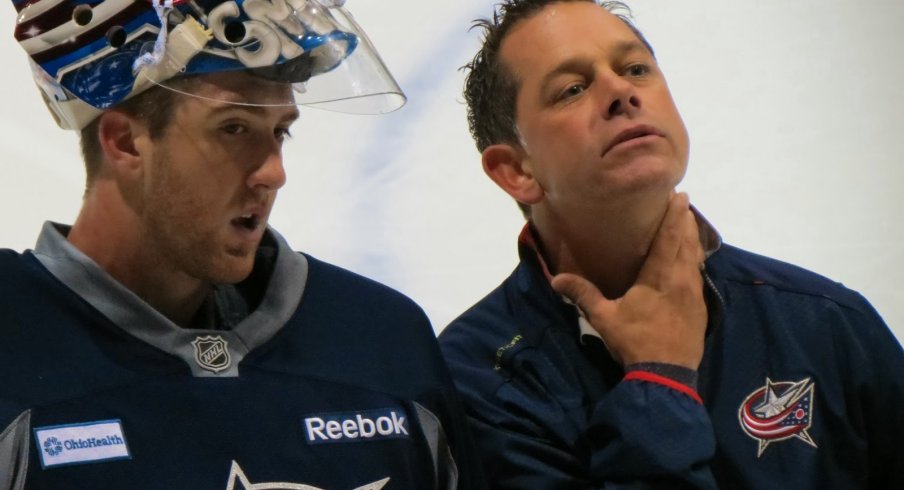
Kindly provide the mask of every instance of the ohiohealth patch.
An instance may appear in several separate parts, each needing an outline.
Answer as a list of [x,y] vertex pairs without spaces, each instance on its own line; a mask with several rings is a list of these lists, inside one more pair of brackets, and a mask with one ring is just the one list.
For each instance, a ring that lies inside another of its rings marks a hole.
[[103,421],[35,428],[34,432],[43,469],[65,465],[92,463],[131,458],[123,432],[120,420],[107,420]]

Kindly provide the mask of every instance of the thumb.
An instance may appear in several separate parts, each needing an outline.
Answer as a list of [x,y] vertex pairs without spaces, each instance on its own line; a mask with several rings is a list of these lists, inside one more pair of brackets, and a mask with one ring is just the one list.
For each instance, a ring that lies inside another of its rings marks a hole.
[[551,282],[552,288],[559,294],[565,296],[580,308],[594,328],[601,334],[607,323],[606,319],[610,317],[615,306],[613,302],[604,297],[597,287],[586,279],[577,275],[568,273],[563,273],[555,276]]

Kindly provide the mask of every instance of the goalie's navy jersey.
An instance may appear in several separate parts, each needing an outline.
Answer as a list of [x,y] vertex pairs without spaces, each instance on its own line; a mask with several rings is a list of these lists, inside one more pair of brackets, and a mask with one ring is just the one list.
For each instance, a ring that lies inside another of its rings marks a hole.
[[247,282],[261,290],[249,315],[229,329],[192,330],[178,328],[104,274],[69,245],[51,225],[46,226],[35,252],[0,251],[0,431],[0,488],[33,489],[105,488],[114,489],[388,489],[471,488],[479,483],[473,472],[473,453],[463,449],[463,423],[459,403],[436,346],[434,335],[422,310],[403,295],[367,279],[290,250],[277,234],[269,232],[270,270],[257,270]]

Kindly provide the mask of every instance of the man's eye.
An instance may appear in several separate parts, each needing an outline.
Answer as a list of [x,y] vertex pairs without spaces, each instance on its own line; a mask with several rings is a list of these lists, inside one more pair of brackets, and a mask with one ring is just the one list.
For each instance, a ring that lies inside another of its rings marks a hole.
[[247,126],[240,124],[228,124],[221,127],[221,131],[222,131],[228,134],[235,135],[243,134],[248,132]]
[[278,128],[274,130],[274,134],[279,141],[283,141],[287,139],[292,139],[292,134],[288,128]]
[[646,75],[650,73],[650,67],[644,64],[635,64],[630,66],[625,70],[626,76],[637,77],[641,77]]
[[558,100],[564,100],[579,95],[587,88],[582,84],[573,84],[560,93]]

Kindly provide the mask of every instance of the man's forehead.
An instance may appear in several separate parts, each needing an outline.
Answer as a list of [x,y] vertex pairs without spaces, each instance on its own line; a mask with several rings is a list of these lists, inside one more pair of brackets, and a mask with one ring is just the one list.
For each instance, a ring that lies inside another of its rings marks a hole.
[[173,89],[181,94],[175,107],[174,117],[179,121],[194,120],[200,117],[205,118],[241,116],[270,121],[275,124],[292,124],[299,116],[299,110],[294,98],[294,91],[291,84],[264,80],[247,74],[237,75],[219,73],[206,76],[198,76],[186,84],[181,84]]
[[189,95],[194,95],[201,98],[232,104],[255,106],[295,106],[295,101],[292,83],[271,81],[242,71],[235,72],[220,73],[198,76],[189,90]]
[[628,47],[646,49],[638,37],[624,21],[597,4],[592,2],[565,2],[549,4],[532,16],[521,20],[512,27],[508,35],[503,41],[500,50],[500,60],[517,75],[526,68],[532,70],[543,68],[550,68],[560,62],[558,58],[566,52],[573,53],[585,49],[595,52],[617,50],[623,53]]

